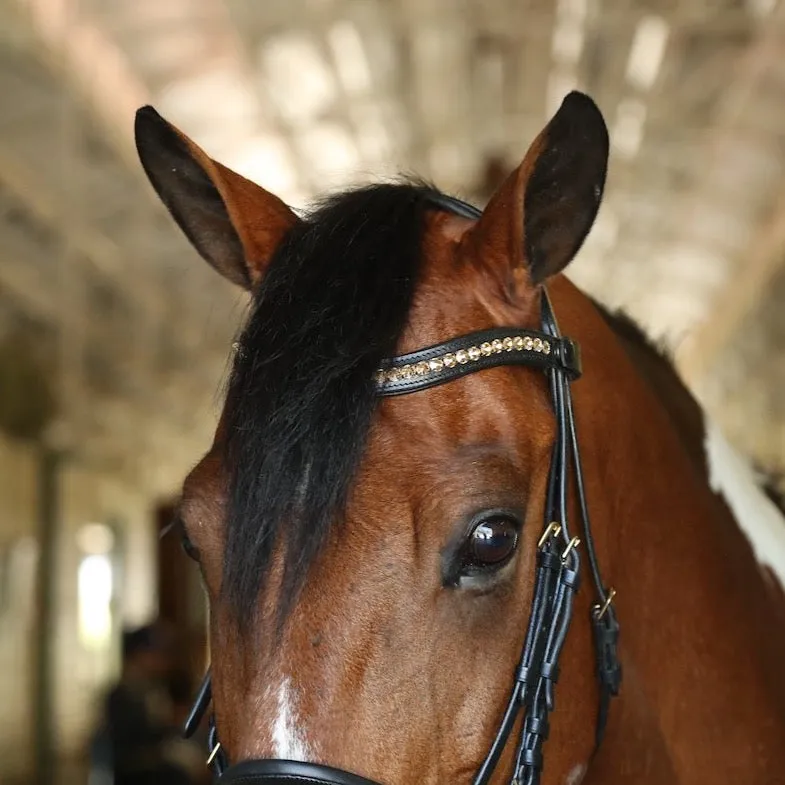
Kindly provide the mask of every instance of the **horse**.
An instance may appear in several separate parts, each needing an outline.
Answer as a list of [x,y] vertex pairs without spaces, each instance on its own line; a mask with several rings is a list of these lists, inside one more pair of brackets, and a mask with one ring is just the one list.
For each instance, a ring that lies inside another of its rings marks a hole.
[[177,519],[187,551],[198,561],[209,602],[211,665],[185,732],[209,715],[212,764],[222,783],[436,784],[595,785],[771,785],[785,778],[785,524],[746,466],[685,387],[669,359],[627,317],[607,310],[572,283],[565,272],[590,230],[603,199],[610,143],[602,112],[588,95],[571,92],[482,211],[420,180],[391,180],[330,193],[301,212],[218,162],[148,105],[136,114],[135,137],[140,161],[155,191],[198,253],[222,275],[248,293],[249,313],[236,343],[212,446],[184,481]]

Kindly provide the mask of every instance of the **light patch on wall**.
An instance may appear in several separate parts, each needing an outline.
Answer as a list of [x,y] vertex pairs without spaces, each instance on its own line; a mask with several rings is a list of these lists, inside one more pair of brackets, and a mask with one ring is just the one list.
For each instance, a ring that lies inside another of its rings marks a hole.
[[282,138],[273,134],[258,134],[249,138],[224,158],[226,165],[285,200],[297,188],[298,180],[288,147]]
[[577,81],[575,75],[571,70],[558,67],[551,71],[549,75],[546,91],[546,119],[549,121],[559,108],[569,92],[577,88]]
[[114,535],[110,527],[100,523],[88,523],[80,528],[76,536],[78,546],[83,555],[79,564],[77,580],[78,600],[78,627],[80,643],[88,650],[102,650],[110,645],[113,625],[112,614],[112,600],[114,588],[114,571],[111,553],[114,543]]
[[268,40],[259,52],[259,60],[266,87],[281,116],[288,122],[299,125],[306,125],[315,120],[331,106],[336,96],[335,82],[332,71],[325,62],[321,52],[314,41],[305,34],[293,32],[280,35]]
[[584,47],[585,37],[585,26],[588,10],[587,0],[559,0],[556,6],[556,19],[554,24],[551,45],[552,56],[555,62],[567,66],[573,66],[579,62]]
[[764,19],[773,11],[777,4],[777,0],[746,0],[746,5],[750,14],[759,19]]
[[113,581],[111,560],[105,555],[92,554],[83,558],[79,566],[78,581],[79,610],[78,617],[80,642],[88,649],[101,649],[109,644],[112,628],[111,601]]
[[114,534],[111,528],[101,523],[89,523],[81,527],[77,533],[76,537],[78,546],[83,553],[88,554],[108,554],[113,548],[115,539]]
[[648,90],[655,84],[661,68],[669,35],[669,28],[664,19],[656,16],[646,16],[641,19],[636,28],[626,69],[626,76],[629,84],[643,91]]
[[371,73],[364,46],[355,25],[348,21],[341,21],[334,24],[328,32],[327,37],[333,56],[339,76],[345,90],[351,95],[364,94],[370,90],[372,83]]
[[394,148],[387,117],[391,112],[390,108],[377,101],[368,101],[364,102],[353,102],[349,109],[357,135],[357,144],[363,158],[377,166],[382,166],[391,155]]
[[338,123],[327,122],[315,124],[297,136],[296,140],[300,153],[307,162],[312,172],[322,180],[328,180],[333,186],[343,182],[355,172],[359,164],[359,159],[356,143],[347,129]]
[[646,113],[646,106],[640,101],[633,99],[628,99],[620,103],[617,109],[616,120],[611,133],[611,142],[613,147],[622,158],[629,160],[636,156],[642,143]]

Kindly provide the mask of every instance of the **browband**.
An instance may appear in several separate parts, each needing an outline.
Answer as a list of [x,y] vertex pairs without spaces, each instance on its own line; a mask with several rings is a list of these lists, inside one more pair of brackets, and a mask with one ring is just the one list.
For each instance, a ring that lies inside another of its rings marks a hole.
[[376,375],[377,391],[380,396],[394,396],[429,388],[486,368],[497,366],[522,365],[548,370],[562,370],[570,380],[578,379],[582,372],[579,345],[568,338],[550,335],[543,332],[512,327],[500,327],[475,332],[387,360],[381,366]]

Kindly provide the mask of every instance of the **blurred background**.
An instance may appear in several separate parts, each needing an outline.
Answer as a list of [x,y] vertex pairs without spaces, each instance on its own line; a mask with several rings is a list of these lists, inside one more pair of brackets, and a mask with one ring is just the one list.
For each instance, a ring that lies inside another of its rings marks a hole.
[[246,301],[196,257],[157,202],[136,160],[132,136],[134,110],[149,102],[224,163],[301,207],[317,192],[401,172],[419,173],[449,192],[482,205],[572,87],[589,92],[602,108],[611,130],[612,150],[607,195],[597,224],[569,275],[603,302],[624,308],[673,353],[680,372],[739,449],[778,480],[785,462],[785,0],[108,0],[0,0],[0,783],[87,783],[88,751],[104,693],[121,672],[121,630],[161,618],[177,638],[179,666],[193,681],[206,661],[204,602],[196,574],[172,537],[158,541],[185,473],[210,443],[231,343]]

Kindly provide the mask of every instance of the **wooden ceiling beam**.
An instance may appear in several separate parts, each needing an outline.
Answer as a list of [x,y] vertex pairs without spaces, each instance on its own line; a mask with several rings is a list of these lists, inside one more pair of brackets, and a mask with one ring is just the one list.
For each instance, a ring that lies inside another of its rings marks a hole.
[[785,259],[785,188],[740,262],[737,274],[731,274],[724,286],[714,299],[714,303],[708,318],[696,327],[678,350],[676,359],[682,373],[688,382],[696,384],[707,374],[725,346],[757,303],[765,296],[767,287],[783,266]]
[[[728,340],[752,308],[779,267],[785,252],[785,190],[775,202],[770,215],[738,262],[738,273],[731,272],[724,286],[714,298],[707,317],[694,328],[677,350],[677,361],[685,378],[696,386],[709,370]],[[706,172],[725,167],[733,151],[737,127],[771,65],[780,59],[785,31],[785,2],[773,11],[758,36],[739,58],[734,69],[734,78],[725,91],[716,113],[717,127],[705,137],[704,145]],[[704,202],[713,200],[711,177],[707,179],[703,187],[696,190],[679,211],[683,216],[682,240],[689,242],[691,228],[700,218]]]

